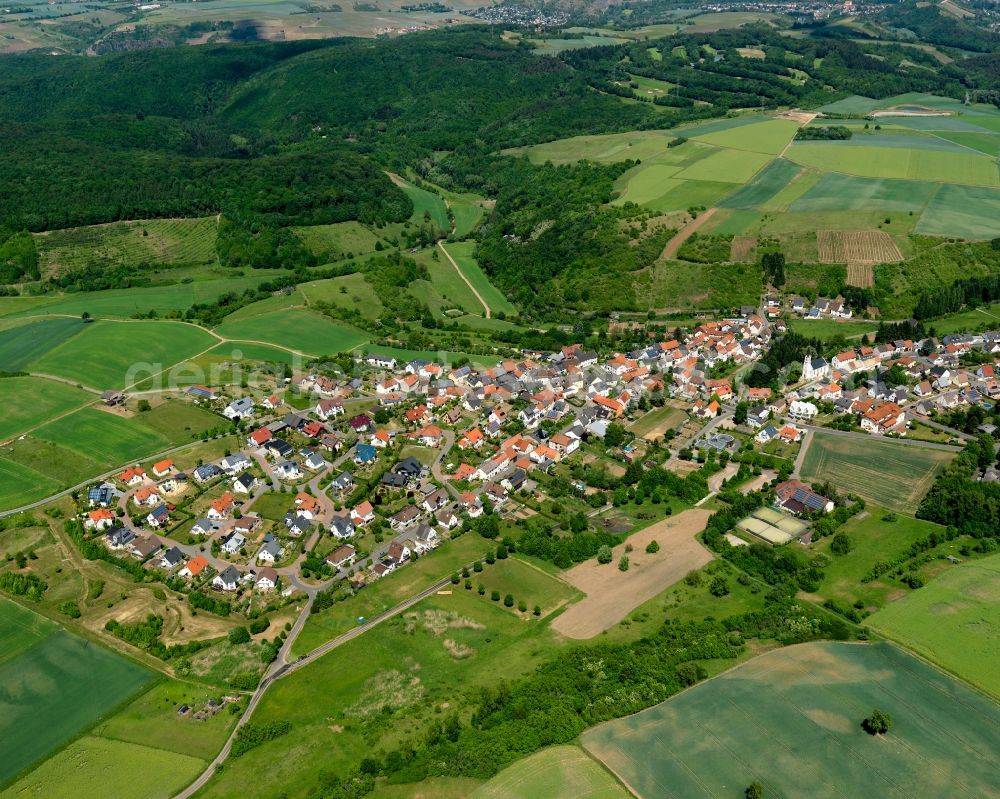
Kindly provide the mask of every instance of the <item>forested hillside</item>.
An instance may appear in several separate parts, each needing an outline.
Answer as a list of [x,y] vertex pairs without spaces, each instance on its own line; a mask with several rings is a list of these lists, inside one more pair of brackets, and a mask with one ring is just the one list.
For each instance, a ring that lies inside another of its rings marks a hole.
[[[764,24],[733,31],[694,33],[540,56],[525,44],[510,43],[498,29],[468,27],[380,41],[358,40],[167,49],[83,59],[11,58],[0,75],[0,182],[0,222],[13,231],[38,231],[140,218],[221,216],[218,250],[223,265],[307,268],[316,262],[287,228],[355,220],[378,226],[409,219],[414,205],[384,171],[413,175],[446,191],[471,192],[495,202],[477,234],[479,259],[488,276],[531,317],[562,316],[566,311],[630,309],[634,304],[631,275],[655,262],[671,230],[651,212],[607,205],[629,161],[607,165],[580,163],[554,167],[500,154],[502,150],[577,135],[670,127],[748,107],[813,107],[854,92],[878,99],[902,92],[931,92],[960,98],[973,81],[980,92],[994,83],[992,62],[977,63],[975,82],[957,65],[940,65],[929,53],[887,45],[871,53],[859,42],[782,35]],[[20,252],[0,273],[7,282],[38,275],[29,253]],[[631,84],[638,79],[658,81],[675,89],[652,98],[636,95]],[[739,49],[752,42],[764,57],[744,57]]]

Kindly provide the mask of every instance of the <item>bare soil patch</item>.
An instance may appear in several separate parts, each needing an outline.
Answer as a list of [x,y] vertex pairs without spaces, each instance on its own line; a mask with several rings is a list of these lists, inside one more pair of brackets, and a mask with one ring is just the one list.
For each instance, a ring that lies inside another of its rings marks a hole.
[[[684,577],[689,571],[702,567],[712,559],[713,555],[694,538],[704,527],[712,511],[694,508],[654,524],[629,537],[627,541],[614,548],[612,563],[599,565],[595,559],[575,566],[562,576],[567,582],[585,593],[586,597],[555,619],[551,628],[570,638],[588,639],[611,627],[626,617],[629,612]],[[622,573],[617,566],[618,560],[625,552],[626,543],[633,545],[633,552],[629,553],[630,569]],[[647,555],[645,548],[652,539],[660,544],[659,552]]]

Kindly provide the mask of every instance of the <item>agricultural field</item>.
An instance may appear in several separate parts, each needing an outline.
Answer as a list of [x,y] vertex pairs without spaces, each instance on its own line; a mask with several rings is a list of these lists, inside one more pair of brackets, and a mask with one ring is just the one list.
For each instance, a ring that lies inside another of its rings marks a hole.
[[548,799],[628,799],[632,795],[600,765],[577,746],[555,746],[543,750],[513,764],[471,794],[470,799],[537,799],[542,796]]
[[832,164],[836,171],[864,177],[891,178],[995,187],[1000,186],[1000,176],[995,159],[985,155],[956,147],[953,151],[858,144],[844,146],[839,142],[800,142],[792,145],[786,153],[788,159],[800,165],[822,169],[830,169]]
[[930,200],[915,228],[915,232],[928,235],[955,236],[983,239],[1000,235],[1000,191],[992,189],[953,185],[942,185]]
[[43,277],[94,265],[110,268],[126,264],[147,263],[161,265],[194,266],[217,264],[218,260],[216,253],[217,221],[215,217],[201,218],[134,221],[59,230],[34,235]]
[[0,793],[0,799],[25,799],[32,796],[41,799],[75,799],[86,796],[112,795],[118,799],[168,799],[190,782],[203,770],[206,761],[137,743],[130,743],[87,735],[75,741],[37,768]]
[[[762,782],[766,796],[843,797],[875,794],[888,797],[934,799],[952,798],[957,790],[968,796],[990,796],[1000,791],[1000,777],[986,753],[995,751],[1000,709],[996,704],[945,674],[889,644],[810,643],[771,651],[636,715],[598,726],[581,736],[584,747],[607,766],[642,799],[666,796],[711,797],[739,795],[754,779]],[[892,717],[893,727],[884,740],[864,733],[860,723],[876,707]]]
[[56,318],[42,321],[30,322],[6,329],[0,332],[0,370],[11,372],[23,371],[27,365],[41,357],[50,350],[84,330],[85,324],[79,319]]
[[165,449],[174,441],[178,433],[169,436],[162,434],[134,419],[129,419],[95,408],[85,409],[52,421],[36,429],[29,438],[50,442],[60,447],[74,450],[82,456],[96,460],[107,468],[138,460]]
[[[153,678],[150,672],[128,660],[87,640],[71,634],[55,625],[33,624],[26,621],[23,610],[3,600],[0,604],[0,627],[5,638],[22,641],[22,651],[0,664],[0,679],[3,685],[18,689],[5,692],[5,711],[0,717],[0,736],[5,742],[5,755],[0,765],[0,784],[56,749],[148,683]],[[23,648],[28,635],[38,638],[33,645]]]
[[49,496],[64,487],[62,483],[37,470],[6,457],[7,450],[3,449],[0,458],[0,509],[14,508]]
[[1000,698],[1000,673],[996,667],[1000,654],[1000,555],[993,555],[983,559],[951,567],[923,587],[888,605],[865,621],[874,629],[896,640],[994,696]]
[[66,340],[29,365],[30,371],[58,376],[101,390],[112,388],[124,388],[140,379],[164,370],[212,346],[215,340],[209,333],[193,325],[163,321],[135,321],[125,322],[98,321],[88,324],[83,332]]
[[28,429],[43,424],[49,420],[92,403],[97,399],[94,395],[64,383],[33,377],[12,377],[0,381],[0,404],[6,410],[0,421],[0,441],[23,432]]
[[438,194],[416,186],[396,176],[391,176],[396,185],[400,187],[413,203],[413,211],[409,221],[416,224],[421,225],[430,220],[440,231],[449,232],[451,227],[444,199]]
[[802,466],[802,479],[809,481],[831,481],[840,491],[856,494],[887,508],[904,513],[912,513],[939,473],[953,456],[950,452],[889,442],[873,437],[867,440],[824,433],[814,433]]
[[307,310],[295,310],[286,312],[275,312],[233,322],[224,322],[215,330],[216,334],[228,339],[276,345],[314,356],[321,356],[354,349],[368,340],[366,334]]
[[[711,513],[703,509],[690,509],[648,526],[613,548],[611,563],[600,564],[595,560],[588,560],[566,571],[562,577],[587,596],[553,620],[552,629],[572,639],[589,639],[618,623],[636,607],[684,577],[690,571],[702,567],[712,559],[713,555],[696,540],[695,535],[703,530]],[[625,553],[626,542],[635,548],[629,555],[630,567],[626,572],[619,571],[618,562]],[[646,553],[645,548],[654,539],[661,547],[655,554]]]
[[903,257],[891,236],[887,232],[874,230],[860,231],[842,231],[820,230],[817,233],[819,261],[823,263],[853,263],[874,264],[902,261]]

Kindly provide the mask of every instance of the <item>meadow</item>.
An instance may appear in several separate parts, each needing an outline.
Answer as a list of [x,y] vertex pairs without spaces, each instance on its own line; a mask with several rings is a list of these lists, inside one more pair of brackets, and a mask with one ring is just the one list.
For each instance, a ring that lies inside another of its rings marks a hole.
[[854,145],[842,146],[840,142],[795,142],[785,155],[790,160],[803,165],[861,176],[879,178],[894,178],[945,183],[957,183],[978,186],[1000,186],[1000,177],[995,160],[985,155],[958,148],[948,151],[917,148],[885,147],[870,145]]
[[[459,588],[446,595],[433,596],[274,684],[258,708],[261,718],[291,721],[290,733],[242,755],[239,767],[215,775],[203,792],[204,797],[272,797],[284,791],[290,796],[304,796],[315,790],[320,770],[343,774],[374,751],[391,749],[430,720],[441,720],[447,712],[462,711],[467,693],[502,676],[513,680],[552,655],[555,642],[544,623],[533,620],[522,621],[498,603]],[[254,781],[246,781],[244,768],[256,775]],[[412,785],[401,796],[413,796]]]
[[371,618],[390,609],[409,597],[432,585],[450,573],[482,558],[488,548],[488,542],[476,536],[466,535],[442,544],[436,551],[366,587],[355,596],[320,612],[311,614],[293,647],[293,654],[297,656],[308,652],[356,626],[358,617]]
[[232,322],[225,322],[214,330],[216,334],[228,339],[273,344],[309,355],[318,356],[332,354],[353,349],[369,340],[366,334],[313,312],[305,310],[293,310],[285,312],[274,312]]
[[140,379],[156,373],[211,347],[215,340],[209,333],[193,325],[164,321],[134,321],[126,322],[97,321],[89,323],[82,333],[61,343],[30,364],[30,371],[58,376],[101,390],[112,388],[124,388]]
[[873,437],[867,440],[814,432],[802,466],[803,480],[822,482],[829,480],[842,492],[856,494],[887,508],[904,513],[912,513],[940,471],[953,456],[950,452],[889,442]]
[[532,563],[515,555],[505,560],[499,560],[492,566],[486,567],[482,573],[472,575],[473,585],[484,584],[488,595],[495,589],[503,596],[510,592],[515,598],[515,606],[506,611],[526,619],[526,615],[519,612],[516,603],[524,601],[528,609],[527,614],[533,614],[533,610],[537,605],[541,611],[540,618],[544,619],[554,612],[577,599],[582,598],[582,594],[567,583]]
[[473,257],[475,242],[466,241],[447,244],[447,250],[465,276],[485,301],[494,316],[499,312],[509,315],[515,315],[517,311],[507,298],[494,286]]
[[0,441],[23,432],[28,429],[40,425],[53,418],[93,403],[97,398],[92,394],[63,383],[35,377],[14,377],[0,380],[0,404],[6,410],[0,421]]
[[679,262],[660,262],[636,276],[636,300],[644,307],[672,310],[689,309],[730,309],[759,302],[759,288],[761,284],[761,271],[759,266],[754,264],[716,265],[709,266]]
[[196,303],[209,303],[228,292],[240,292],[288,273],[283,270],[264,270],[245,276],[239,273],[227,275],[222,270],[198,271],[198,278],[187,282],[176,282],[184,277],[167,273],[165,279],[172,281],[165,285],[139,286],[125,289],[72,293],[50,296],[43,307],[30,307],[13,313],[17,316],[33,316],[41,314],[64,314],[79,316],[86,311],[95,317],[130,318],[137,314],[148,314],[151,310],[161,315],[169,311],[185,311]]
[[[827,555],[830,561],[822,567],[824,577],[816,594],[823,598],[832,598],[849,605],[860,599],[868,609],[874,611],[891,601],[898,600],[906,589],[885,579],[861,582],[875,563],[881,561],[886,562],[903,555],[914,542],[936,532],[944,540],[944,529],[936,524],[901,514],[889,516],[886,510],[869,504],[865,513],[856,515],[839,529],[849,537],[852,546],[849,552],[841,555],[830,552],[831,537],[814,541],[810,549]],[[948,544],[949,548],[957,551],[958,544]]]
[[910,648],[994,696],[1000,698],[1000,671],[996,668],[1000,658],[1000,555],[993,556],[951,567],[923,587],[888,605],[866,621],[872,628]]
[[367,227],[354,221],[331,224],[295,228],[295,232],[310,251],[318,257],[333,260],[374,252],[379,237]]
[[[151,673],[133,662],[55,626],[49,629],[43,623],[39,630],[47,634],[15,657],[0,664],[0,685],[4,686],[3,697],[4,713],[0,715],[0,737],[5,743],[4,757],[0,763],[0,783],[6,782],[19,772],[57,748],[146,685],[153,678]],[[10,625],[20,630],[15,635],[24,640],[24,611],[11,609],[7,602],[0,605],[0,629],[8,630]]]
[[566,745],[544,749],[508,767],[471,794],[470,799],[536,799],[541,796],[550,799],[628,799],[632,795],[599,764],[578,747]]
[[[593,728],[582,735],[583,746],[622,779],[642,799],[665,796],[702,797],[735,796],[754,780],[762,782],[766,796],[838,797],[868,795],[929,799],[993,795],[1000,791],[1000,779],[988,754],[995,750],[1000,707],[944,673],[889,644],[810,643],[772,651],[638,714]],[[860,723],[875,708],[883,709],[894,721],[885,740],[864,733]]]
[[193,780],[204,769],[205,761],[145,745],[121,742],[93,736],[85,736],[75,741],[34,770],[0,793],[0,799],[24,799],[29,796],[50,799],[75,799],[86,796],[110,795],[120,799],[167,799]]
[[443,198],[434,192],[416,186],[396,177],[394,181],[410,199],[413,204],[413,210],[410,222],[421,225],[430,220],[440,230],[446,232],[450,231],[450,222],[447,211],[447,207]]

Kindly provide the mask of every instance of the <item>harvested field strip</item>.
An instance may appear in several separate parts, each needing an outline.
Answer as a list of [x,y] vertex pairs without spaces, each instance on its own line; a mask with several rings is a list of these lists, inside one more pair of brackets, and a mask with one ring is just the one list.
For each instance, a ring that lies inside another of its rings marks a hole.
[[[555,619],[552,626],[555,631],[573,639],[586,639],[597,635],[617,623],[636,607],[681,579],[690,571],[701,567],[712,559],[712,555],[694,537],[703,529],[711,512],[703,509],[691,509],[645,528],[626,539],[634,548],[629,571],[620,573],[616,564],[625,551],[625,542],[614,548],[612,562],[608,564],[599,564],[594,560],[577,565],[564,574],[565,580],[585,593],[586,597]],[[642,552],[652,539],[660,544],[659,553],[649,554]]]
[[819,253],[819,260],[823,263],[859,262],[872,264],[879,263],[890,263],[902,261],[903,257],[892,237],[884,231],[839,231],[821,230],[816,233]]
[[[766,795],[830,799],[868,795],[906,799],[949,799],[955,796],[996,796],[1000,790],[1000,772],[996,769],[997,731],[1000,726],[1000,706],[929,665],[888,644],[812,643],[775,650],[634,716],[604,724],[582,734],[583,746],[607,765],[642,799],[669,797],[707,799],[737,795],[754,779],[762,781]],[[866,735],[859,723],[875,706],[887,712],[896,723],[886,739]]]
[[874,286],[874,267],[872,263],[853,261],[848,261],[846,281],[848,285],[864,288],[870,288]]

